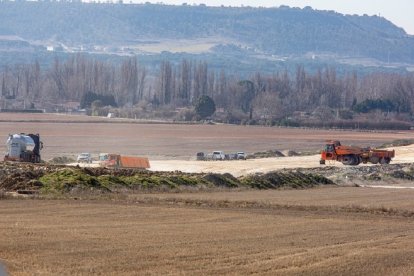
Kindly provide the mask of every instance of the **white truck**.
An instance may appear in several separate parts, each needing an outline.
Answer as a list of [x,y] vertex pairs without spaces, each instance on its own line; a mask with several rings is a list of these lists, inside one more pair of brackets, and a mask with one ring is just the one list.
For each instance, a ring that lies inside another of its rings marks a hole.
[[4,161],[26,162],[39,163],[41,162],[41,158],[40,151],[43,147],[43,143],[40,140],[40,134],[27,134],[21,133],[19,134],[10,134],[6,142],[7,149],[7,153],[4,157]]
[[212,159],[215,160],[225,160],[225,155],[223,151],[213,151],[212,155]]

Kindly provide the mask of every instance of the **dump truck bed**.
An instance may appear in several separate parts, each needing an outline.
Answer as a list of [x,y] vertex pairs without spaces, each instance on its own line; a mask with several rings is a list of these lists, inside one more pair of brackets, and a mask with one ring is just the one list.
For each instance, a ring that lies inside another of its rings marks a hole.
[[376,156],[382,158],[386,158],[384,157],[391,158],[395,157],[395,151],[393,150],[382,150],[374,149],[370,151],[370,156]]
[[137,168],[146,169],[150,168],[150,166],[148,158],[142,157],[120,156],[120,166],[123,168]]

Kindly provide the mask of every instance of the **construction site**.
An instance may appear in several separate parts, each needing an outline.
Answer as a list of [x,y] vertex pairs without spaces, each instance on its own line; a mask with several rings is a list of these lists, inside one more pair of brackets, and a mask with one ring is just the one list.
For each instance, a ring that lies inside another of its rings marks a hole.
[[[358,131],[218,125],[186,125],[120,119],[46,114],[0,114],[0,137],[4,137],[4,161],[0,163],[0,230],[3,241],[0,246],[0,264],[9,275],[104,274],[238,274],[257,273],[266,275],[329,274],[412,274],[414,270],[412,248],[414,205],[414,158],[413,131]],[[216,158],[200,159],[200,151]]]

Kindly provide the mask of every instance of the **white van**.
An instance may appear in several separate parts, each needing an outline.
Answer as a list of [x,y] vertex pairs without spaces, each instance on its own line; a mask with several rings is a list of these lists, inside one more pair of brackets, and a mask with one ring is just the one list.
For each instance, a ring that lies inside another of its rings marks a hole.
[[223,151],[213,151],[212,158],[214,160],[225,160],[225,155]]

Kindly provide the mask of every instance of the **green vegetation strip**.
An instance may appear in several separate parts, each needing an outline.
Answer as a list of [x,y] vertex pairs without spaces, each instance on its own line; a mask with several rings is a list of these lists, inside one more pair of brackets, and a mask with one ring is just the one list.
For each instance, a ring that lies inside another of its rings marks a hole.
[[228,188],[226,189],[237,188],[270,189],[291,188],[302,189],[319,185],[334,184],[329,179],[314,173],[304,173],[292,171],[274,172],[266,174],[259,174],[236,178],[230,174],[201,173],[163,172],[156,172],[137,170],[113,170],[102,168],[84,168],[46,165],[40,166],[27,164],[23,165],[15,164],[4,165],[0,168],[0,190],[12,191],[23,190],[31,190],[46,194],[59,194],[89,191],[106,193],[129,190],[157,191]]
[[119,171],[101,175],[89,175],[90,170],[74,169],[67,168],[40,177],[39,180],[42,184],[41,192],[63,193],[72,191],[74,189],[97,189],[103,191],[113,192],[122,189],[142,190],[177,189],[193,187],[198,188],[245,188],[266,189],[295,188],[299,189],[312,187],[318,185],[333,184],[333,182],[322,176],[310,174],[305,174],[297,172],[277,172],[260,175],[253,175],[240,178],[236,178],[229,174],[188,174],[177,172],[171,173],[136,171],[131,172],[127,170],[125,174]]

